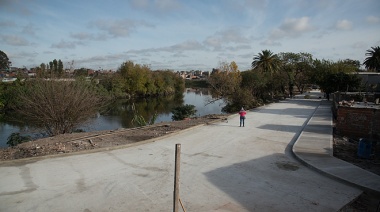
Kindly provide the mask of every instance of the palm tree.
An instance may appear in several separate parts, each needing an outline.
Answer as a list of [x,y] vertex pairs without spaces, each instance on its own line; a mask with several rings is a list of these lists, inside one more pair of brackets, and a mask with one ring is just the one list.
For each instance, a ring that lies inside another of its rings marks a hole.
[[376,46],[378,47],[370,47],[373,48],[366,51],[368,52],[364,55],[368,56],[364,61],[363,65],[364,64],[367,70],[368,69],[373,69],[378,72],[380,72],[380,46]]
[[269,92],[270,92],[272,98],[273,98],[275,90],[274,89],[274,84],[273,80],[274,80],[273,74],[278,72],[280,68],[281,64],[279,57],[275,54],[269,50],[262,50],[262,53],[260,53],[253,58],[252,66],[253,70],[259,70],[265,73],[269,73],[270,75],[270,80],[269,84],[270,88]]
[[257,70],[261,70],[264,72],[270,73],[270,75],[271,75],[279,70],[280,66],[280,61],[277,55],[278,54],[272,54],[274,53],[269,50],[262,50],[262,53],[258,53],[260,54],[254,56],[252,64],[252,68]]

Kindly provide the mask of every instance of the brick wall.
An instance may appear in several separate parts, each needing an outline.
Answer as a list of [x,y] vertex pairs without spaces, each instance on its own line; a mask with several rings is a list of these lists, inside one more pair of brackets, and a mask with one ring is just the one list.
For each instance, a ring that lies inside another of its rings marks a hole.
[[337,133],[341,135],[356,138],[369,138],[380,139],[380,110],[372,108],[365,108],[345,107],[339,106],[337,111],[336,128]]

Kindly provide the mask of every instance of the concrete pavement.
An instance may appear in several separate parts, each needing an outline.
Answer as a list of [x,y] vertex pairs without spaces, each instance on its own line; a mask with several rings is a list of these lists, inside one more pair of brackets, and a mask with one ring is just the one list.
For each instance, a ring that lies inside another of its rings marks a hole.
[[[172,210],[172,202],[174,171],[174,151],[176,143],[181,143],[182,149],[181,161],[180,192],[181,199],[187,211],[336,211],[360,195],[362,190],[354,186],[334,180],[318,172],[303,165],[313,166],[312,159],[304,159],[312,149],[301,145],[308,129],[310,119],[320,107],[320,99],[292,99],[258,108],[247,113],[246,127],[239,127],[239,116],[231,116],[227,122],[216,123],[196,128],[159,140],[123,149],[87,154],[80,154],[67,157],[53,158],[14,164],[0,164],[0,211],[168,211]],[[299,162],[293,155],[304,161]],[[314,161],[320,160],[314,156]]]

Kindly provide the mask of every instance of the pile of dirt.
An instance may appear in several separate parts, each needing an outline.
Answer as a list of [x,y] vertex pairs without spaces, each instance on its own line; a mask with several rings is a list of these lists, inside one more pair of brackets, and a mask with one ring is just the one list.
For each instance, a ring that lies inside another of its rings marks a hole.
[[355,165],[361,168],[380,176],[380,143],[373,145],[372,152],[371,156],[367,159],[358,157],[359,141],[355,139],[344,137],[334,134],[333,139],[333,153],[334,157],[338,158],[345,161]]
[[207,116],[180,121],[160,123],[148,126],[129,129],[122,129],[107,131],[86,132],[80,133],[65,134],[36,140],[20,144],[14,147],[4,148],[0,149],[0,161],[12,160],[24,158],[28,158],[41,156],[63,154],[90,150],[94,151],[106,148],[116,148],[125,145],[148,140],[164,136],[183,130],[196,126],[226,119],[228,115],[207,115]]

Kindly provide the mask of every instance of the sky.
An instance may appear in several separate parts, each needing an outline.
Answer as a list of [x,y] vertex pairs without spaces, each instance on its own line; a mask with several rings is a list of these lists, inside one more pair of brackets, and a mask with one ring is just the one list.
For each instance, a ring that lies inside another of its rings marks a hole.
[[264,50],[269,50],[274,53],[289,52],[297,53],[304,52],[312,54],[313,58],[335,61],[347,59],[358,60],[363,63],[366,51],[372,47],[380,46],[380,0],[374,0],[106,0],[0,0],[0,50],[6,53],[13,67],[23,67],[32,68],[56,59],[62,61],[65,68],[89,68],[97,70],[117,70],[123,62],[130,61],[143,65],[147,65],[153,70],[170,69],[174,71],[182,71],[197,70],[210,71],[224,63],[235,61],[241,71],[250,69],[254,56]]

